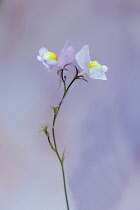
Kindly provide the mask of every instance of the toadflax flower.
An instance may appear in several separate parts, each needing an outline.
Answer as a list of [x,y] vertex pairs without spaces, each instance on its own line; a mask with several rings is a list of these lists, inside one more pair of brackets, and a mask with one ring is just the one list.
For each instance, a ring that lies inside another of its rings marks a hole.
[[72,46],[68,46],[68,41],[63,48],[57,56],[55,53],[49,51],[44,47],[42,47],[39,51],[39,56],[37,56],[37,59],[43,63],[47,68],[49,72],[50,72],[55,69],[60,69],[62,68],[67,64],[73,61],[74,57],[75,59],[75,54],[74,50]]
[[78,75],[81,75],[85,76],[86,75],[93,79],[98,79],[105,80],[107,79],[105,73],[108,69],[108,67],[100,64],[96,61],[92,61],[90,60],[89,47],[88,45],[85,45],[76,55],[75,57],[78,64],[81,68],[83,71]]

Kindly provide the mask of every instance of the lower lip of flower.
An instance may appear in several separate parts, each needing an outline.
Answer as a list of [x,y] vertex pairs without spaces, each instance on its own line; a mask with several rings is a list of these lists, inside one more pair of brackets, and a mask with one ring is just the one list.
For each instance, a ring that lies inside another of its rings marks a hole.
[[90,62],[89,67],[91,69],[95,67],[101,67],[101,65],[96,61],[92,61],[94,62]]
[[55,53],[51,52],[46,52],[43,57],[49,64],[54,65],[57,63],[58,59],[57,55]]

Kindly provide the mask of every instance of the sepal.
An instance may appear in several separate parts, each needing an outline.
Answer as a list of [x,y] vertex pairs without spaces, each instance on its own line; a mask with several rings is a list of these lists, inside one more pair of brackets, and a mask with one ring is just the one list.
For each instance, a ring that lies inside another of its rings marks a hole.
[[49,125],[47,126],[42,126],[42,130],[38,131],[40,132],[43,131],[46,135],[48,138],[50,136],[48,130]]
[[56,107],[51,106],[51,108],[54,112],[55,115],[58,114],[59,110],[59,107],[58,106]]

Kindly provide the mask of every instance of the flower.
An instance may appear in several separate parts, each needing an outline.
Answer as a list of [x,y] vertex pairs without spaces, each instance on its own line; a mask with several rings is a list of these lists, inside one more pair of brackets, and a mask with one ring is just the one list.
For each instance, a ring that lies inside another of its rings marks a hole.
[[57,56],[55,53],[49,51],[44,47],[42,47],[39,51],[39,56],[37,56],[37,59],[43,63],[47,68],[49,72],[50,72],[56,68],[56,69],[60,69],[64,67],[66,64],[71,63],[75,56],[75,54],[74,50],[72,46],[68,46],[68,42],[66,42],[65,46],[63,48]]
[[105,73],[108,69],[108,67],[100,64],[96,61],[92,61],[90,60],[89,47],[88,45],[85,45],[76,55],[75,57],[77,62],[81,69],[83,69],[83,71],[78,75],[82,75],[84,76],[86,75],[93,79],[96,79],[107,80]]

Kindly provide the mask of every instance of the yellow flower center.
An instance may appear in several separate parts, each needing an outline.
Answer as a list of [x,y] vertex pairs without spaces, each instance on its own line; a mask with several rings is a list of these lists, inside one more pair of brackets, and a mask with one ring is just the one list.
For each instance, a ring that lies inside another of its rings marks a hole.
[[92,61],[94,62],[90,62],[89,67],[91,69],[95,67],[101,67],[101,65],[96,61]]
[[58,59],[57,55],[55,53],[51,52],[47,52],[44,54],[44,58],[47,60],[50,60],[57,61]]

